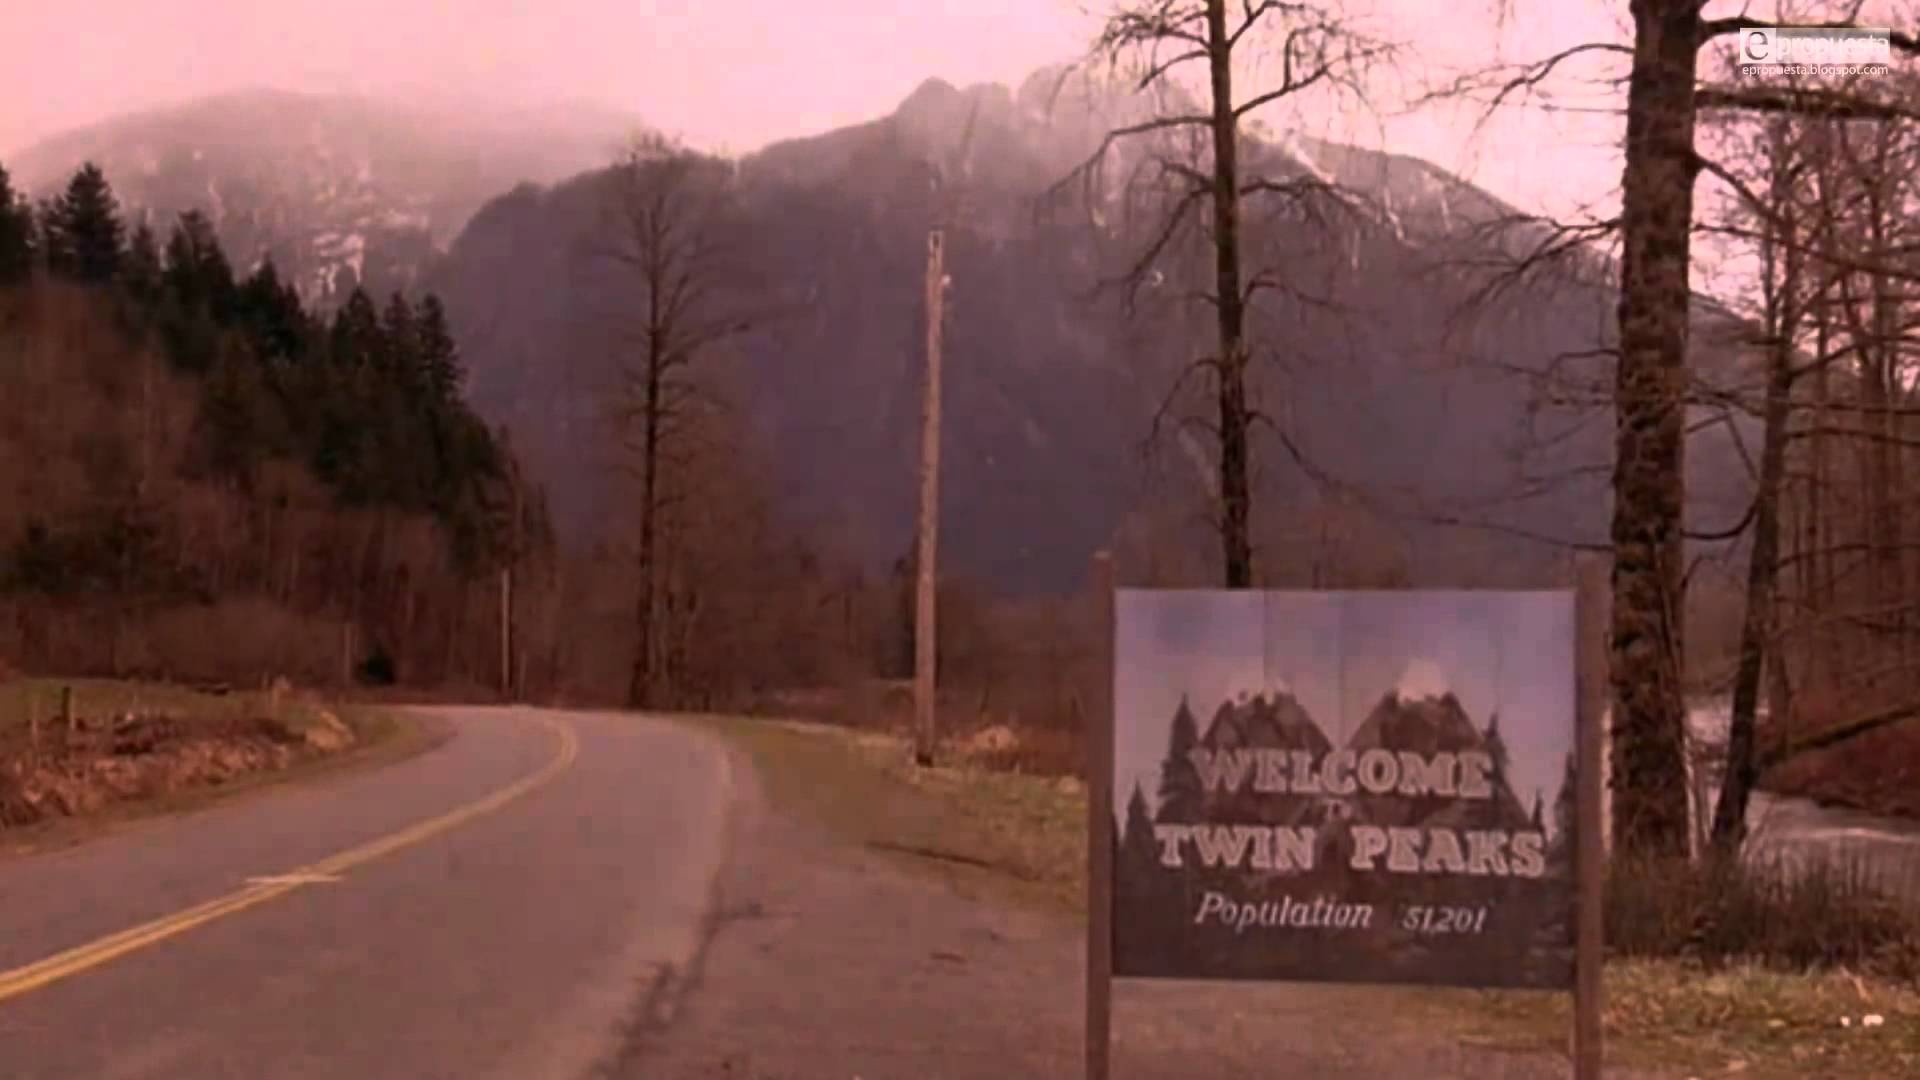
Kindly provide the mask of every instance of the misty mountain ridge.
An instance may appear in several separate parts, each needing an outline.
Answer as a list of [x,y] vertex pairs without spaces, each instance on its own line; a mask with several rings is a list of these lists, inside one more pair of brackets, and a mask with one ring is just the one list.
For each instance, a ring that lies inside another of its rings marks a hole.
[[[784,510],[844,540],[869,567],[883,569],[909,549],[916,494],[926,228],[946,221],[947,323],[942,515],[944,571],[1022,590],[1071,588],[1096,547],[1116,548],[1123,574],[1205,581],[1217,544],[1199,522],[1214,475],[1210,439],[1170,431],[1147,460],[1141,447],[1182,371],[1212,340],[1206,311],[1147,289],[1134,318],[1092,284],[1146,244],[1149,226],[1118,181],[1148,148],[1126,146],[1090,199],[1068,187],[1050,213],[1039,200],[1089,154],[1112,118],[1140,115],[1139,100],[1103,98],[1096,80],[1059,79],[1057,69],[1036,73],[1016,89],[926,81],[884,118],[773,144],[739,160],[734,175],[754,239],[754,267],[789,317],[766,325],[716,360],[774,464]],[[1324,229],[1284,206],[1250,207],[1244,244],[1249,268],[1278,268],[1315,303],[1261,302],[1251,314],[1254,402],[1288,431],[1290,448],[1257,431],[1254,464],[1256,537],[1267,582],[1533,582],[1556,565],[1557,549],[1524,537],[1590,542],[1606,537],[1611,426],[1602,409],[1615,302],[1604,257],[1581,250],[1561,280],[1527,282],[1463,318],[1484,271],[1449,262],[1526,248],[1526,215],[1422,160],[1283,133],[1243,140],[1249,172],[1275,179],[1320,174],[1360,191],[1355,211]],[[522,185],[479,212],[432,275],[467,352],[477,408],[516,429],[516,444],[552,484],[561,528],[588,536],[620,499],[603,455],[580,436],[602,418],[617,362],[605,321],[631,283],[581,265],[582,239],[605,227],[611,175],[599,169],[552,186]],[[1694,504],[1713,524],[1736,517],[1747,490],[1730,438],[1707,429],[1687,454]],[[1698,370],[1738,375],[1746,362],[1714,344],[1733,324],[1723,308],[1703,299],[1696,307]],[[1210,272],[1204,249],[1193,244],[1162,259],[1168,281]],[[1199,380],[1190,380],[1173,413],[1209,415]],[[1592,406],[1567,408],[1566,378],[1593,390]],[[1321,574],[1319,562],[1379,562]]]
[[269,257],[308,302],[331,307],[360,284],[376,294],[412,287],[484,202],[524,181],[551,182],[604,162],[638,123],[621,112],[580,103],[512,109],[461,106],[449,101],[409,104],[365,96],[248,89],[126,115],[55,135],[14,154],[7,163],[20,186],[36,198],[54,195],[80,164],[91,159],[105,170],[130,218],[150,220],[163,241],[177,214],[196,208],[207,215],[241,272]]
[[[1123,140],[1095,185],[1060,185],[1109,129],[1165,107],[1102,77],[1050,67],[1011,87],[926,81],[885,117],[764,147],[733,169],[771,306],[790,312],[712,359],[774,468],[782,509],[870,568],[884,570],[910,547],[916,491],[926,227],[947,223],[946,413],[942,515],[944,571],[1023,591],[1072,587],[1095,547],[1114,547],[1125,574],[1191,583],[1210,578],[1216,543],[1201,522],[1215,477],[1211,440],[1176,423],[1142,456],[1157,414],[1204,416],[1212,409],[1197,379],[1167,398],[1213,334],[1205,311],[1148,288],[1132,318],[1092,284],[1142,248],[1151,225],[1124,181],[1156,148]],[[1605,361],[1565,359],[1611,344],[1614,298],[1605,257],[1579,250],[1561,282],[1529,283],[1462,319],[1480,270],[1461,271],[1452,260],[1508,261],[1538,242],[1545,226],[1452,174],[1416,158],[1255,127],[1241,147],[1249,176],[1330,179],[1362,196],[1333,229],[1249,200],[1245,241],[1248,269],[1275,268],[1316,303],[1261,302],[1250,315],[1253,401],[1289,435],[1287,445],[1256,431],[1254,512],[1262,580],[1272,583],[1531,582],[1553,561],[1554,549],[1525,537],[1593,541],[1605,538],[1610,427],[1599,408],[1566,409],[1566,383],[1609,385]],[[49,139],[7,163],[36,197],[54,192],[82,159],[98,160],[126,205],[164,219],[188,207],[207,211],[242,271],[265,256],[322,307],[352,289],[432,288],[442,294],[466,358],[475,408],[506,425],[552,498],[562,534],[582,543],[605,535],[623,505],[600,434],[616,362],[607,327],[627,284],[580,262],[582,239],[605,227],[610,160],[635,125],[590,105],[514,110],[399,105],[360,97],[246,91],[120,118]],[[1687,458],[1693,505],[1709,527],[1737,518],[1746,490],[1730,440],[1711,430],[1695,437]],[[1696,302],[1696,368],[1739,375],[1739,353],[1711,346],[1734,322],[1722,307]],[[1192,245],[1168,251],[1152,273],[1191,282],[1206,253]]]

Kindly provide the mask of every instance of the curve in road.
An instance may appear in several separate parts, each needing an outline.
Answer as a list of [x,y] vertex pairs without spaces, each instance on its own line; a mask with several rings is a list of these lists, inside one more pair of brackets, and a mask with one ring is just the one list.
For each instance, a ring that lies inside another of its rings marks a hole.
[[275,791],[49,854],[0,861],[0,1072],[8,1076],[574,1077],[616,1051],[650,980],[691,957],[730,832],[732,757],[716,741],[679,726],[630,716],[443,709],[458,734],[438,751],[375,771]]

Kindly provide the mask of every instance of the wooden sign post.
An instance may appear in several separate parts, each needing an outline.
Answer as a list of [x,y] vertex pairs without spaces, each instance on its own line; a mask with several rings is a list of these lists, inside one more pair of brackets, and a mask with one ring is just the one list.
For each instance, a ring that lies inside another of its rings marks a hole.
[[1094,556],[1092,577],[1100,631],[1093,682],[1085,718],[1086,773],[1089,857],[1087,911],[1085,1064],[1087,1080],[1107,1080],[1109,1075],[1113,928],[1113,820],[1111,815],[1113,770],[1114,580],[1111,554],[1102,551]]
[[1606,683],[1606,559],[1579,559],[1575,589],[1500,591],[1117,590],[1108,552],[1091,563],[1101,637],[1085,721],[1088,867],[1084,1061],[1087,1080],[1109,1080],[1112,1043],[1112,988],[1115,978],[1311,981],[1572,991],[1571,1057],[1574,1080],[1600,1080],[1604,855],[1600,799]]
[[1604,947],[1603,901],[1605,878],[1602,811],[1602,759],[1606,743],[1604,729],[1608,689],[1606,639],[1608,616],[1608,567],[1604,556],[1583,552],[1576,564],[1576,614],[1579,644],[1576,658],[1578,758],[1576,884],[1576,971],[1572,1049],[1575,1080],[1600,1080],[1603,1057],[1602,1011]]

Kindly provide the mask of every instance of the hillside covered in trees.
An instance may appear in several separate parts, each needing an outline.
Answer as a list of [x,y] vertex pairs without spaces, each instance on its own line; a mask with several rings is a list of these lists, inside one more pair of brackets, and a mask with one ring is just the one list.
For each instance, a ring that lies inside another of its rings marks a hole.
[[365,681],[490,681],[498,668],[492,583],[499,569],[539,559],[549,544],[541,495],[522,480],[510,446],[465,406],[461,360],[437,298],[391,295],[382,305],[358,290],[328,319],[307,308],[269,260],[238,275],[201,213],[185,212],[160,235],[143,223],[130,227],[105,174],[88,164],[58,197],[29,208],[0,170],[0,613],[0,651],[18,663],[74,672],[236,680],[278,673],[330,682],[354,668]]
[[[606,487],[605,528],[588,543],[556,545],[541,487],[527,476],[505,430],[490,427],[467,405],[465,364],[437,296],[354,292],[330,315],[303,301],[269,258],[238,274],[204,214],[186,211],[159,236],[141,208],[122,208],[105,173],[85,165],[56,198],[28,204],[0,172],[0,660],[31,670],[232,682],[286,675],[313,685],[359,682],[605,702],[622,700],[636,649],[633,526],[619,486]],[[721,410],[690,420],[660,502],[658,607],[662,630],[650,644],[663,704],[707,707],[783,687],[820,685],[901,652],[890,584],[844,575],[774,516],[765,469],[739,419]],[[963,632],[956,672],[969,666]],[[942,623],[970,618],[962,603]]]
[[80,165],[91,160],[112,177],[122,202],[167,222],[192,209],[204,214],[233,260],[245,268],[267,256],[305,301],[329,311],[345,302],[357,286],[383,297],[393,288],[410,289],[480,205],[521,181],[556,181],[599,162],[637,118],[577,104],[539,108],[478,108],[425,100],[389,101],[350,95],[254,89],[234,91],[105,119],[25,146],[7,158],[17,187],[38,197],[56,195]]

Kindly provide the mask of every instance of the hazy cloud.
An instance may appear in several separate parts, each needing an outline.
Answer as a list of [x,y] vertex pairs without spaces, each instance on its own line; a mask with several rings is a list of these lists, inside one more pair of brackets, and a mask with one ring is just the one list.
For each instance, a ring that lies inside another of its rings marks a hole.
[[[8,0],[0,51],[0,153],[57,131],[120,113],[251,86],[525,104],[584,100],[618,108],[710,148],[745,152],[769,141],[862,121],[884,114],[929,76],[961,85],[984,81],[1015,83],[1035,68],[1083,53],[1098,23],[1073,0],[985,0],[904,7],[893,0],[826,0],[816,3],[680,0],[274,0],[99,0],[81,7],[38,0]],[[1267,118],[1271,123],[1301,122],[1317,133],[1425,156],[1523,205],[1559,210],[1606,195],[1617,183],[1618,120],[1515,111],[1471,141],[1472,110],[1450,109],[1405,116]],[[1343,4],[1378,30],[1413,45],[1407,61],[1382,82],[1383,100],[1408,79],[1490,62],[1502,52],[1538,56],[1570,41],[1614,37],[1623,6],[1592,0],[1520,5],[1504,24],[1495,18],[1498,0],[1454,6],[1410,0]]]

